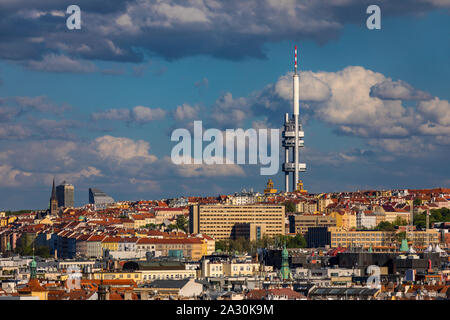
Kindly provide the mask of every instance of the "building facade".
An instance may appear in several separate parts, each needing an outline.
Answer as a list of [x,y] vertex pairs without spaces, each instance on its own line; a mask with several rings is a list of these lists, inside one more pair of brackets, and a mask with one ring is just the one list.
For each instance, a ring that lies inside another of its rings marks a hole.
[[[192,233],[201,233],[212,237],[216,240],[220,240],[235,239],[237,235],[245,235],[245,230],[257,232],[261,232],[261,237],[265,235],[269,236],[282,235],[285,233],[285,209],[284,205],[261,205],[246,205],[242,206],[236,205],[194,205],[190,207],[189,231]],[[248,234],[249,239],[252,234]]]
[[293,215],[289,217],[289,221],[290,233],[300,233],[304,235],[307,233],[309,228],[314,227],[336,227],[336,220],[333,216],[319,215]]
[[75,207],[74,206],[74,186],[71,184],[69,184],[64,181],[64,182],[56,187],[56,194],[58,203],[58,207],[71,208]]

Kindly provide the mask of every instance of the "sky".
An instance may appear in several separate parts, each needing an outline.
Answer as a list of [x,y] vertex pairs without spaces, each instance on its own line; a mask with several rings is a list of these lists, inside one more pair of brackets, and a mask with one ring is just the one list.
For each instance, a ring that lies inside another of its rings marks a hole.
[[[306,163],[307,171],[301,174],[305,189],[313,193],[370,189],[450,187],[450,61],[450,2],[445,0],[377,1],[345,0],[248,0],[125,1],[0,0],[0,210],[45,209],[48,205],[53,177],[59,184],[64,180],[75,185],[75,204],[80,206],[88,202],[88,188],[95,186],[118,200],[158,199],[182,196],[230,194],[245,189],[263,190],[268,178],[272,178],[276,188],[283,189],[284,174],[260,175],[260,165],[176,165],[171,160],[171,150],[177,144],[170,139],[173,130],[180,128],[192,129],[193,121],[202,120],[204,129],[281,128],[285,113],[292,111],[293,46],[299,47],[300,91],[300,115],[305,133],[305,147],[301,152],[301,161]],[[68,30],[66,9],[71,3],[81,7],[81,30]],[[368,30],[366,8],[374,3],[381,8],[381,30]]]

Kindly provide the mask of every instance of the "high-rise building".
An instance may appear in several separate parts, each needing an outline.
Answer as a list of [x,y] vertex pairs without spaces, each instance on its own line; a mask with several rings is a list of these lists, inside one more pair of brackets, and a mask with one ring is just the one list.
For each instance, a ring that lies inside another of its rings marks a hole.
[[266,204],[248,205],[194,205],[190,207],[189,231],[192,233],[201,233],[212,237],[217,240],[235,239],[241,237],[251,240],[260,239],[265,235],[270,236],[281,235],[285,234],[285,209],[284,205],[270,205]]
[[75,207],[74,206],[74,186],[71,184],[66,183],[66,181],[62,181],[64,182],[62,183],[56,187],[56,194],[58,203],[58,207],[71,208]]
[[114,203],[114,199],[99,189],[97,188],[89,188],[89,202],[90,204],[94,204],[97,208],[103,208],[107,206],[109,204]]

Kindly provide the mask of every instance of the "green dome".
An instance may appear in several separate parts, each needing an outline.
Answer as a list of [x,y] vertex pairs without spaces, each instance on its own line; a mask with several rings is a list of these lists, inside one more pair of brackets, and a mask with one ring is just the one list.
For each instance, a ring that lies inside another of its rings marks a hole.
[[35,260],[33,259],[30,263],[30,267],[35,268],[37,267],[37,264]]

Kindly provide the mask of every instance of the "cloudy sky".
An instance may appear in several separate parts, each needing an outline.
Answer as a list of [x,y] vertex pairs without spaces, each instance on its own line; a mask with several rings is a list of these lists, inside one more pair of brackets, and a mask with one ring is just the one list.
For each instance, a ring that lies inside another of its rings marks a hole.
[[[65,180],[75,185],[76,205],[87,203],[89,187],[97,187],[119,200],[151,199],[184,195],[215,195],[253,188],[261,192],[268,177],[259,175],[259,165],[173,165],[169,157],[174,143],[169,140],[174,128],[192,128],[193,120],[202,120],[205,128],[279,128],[291,106],[293,45],[299,45],[301,115],[305,133],[305,148],[301,158],[309,168],[302,178],[309,192],[322,192],[379,188],[421,188],[450,186],[450,36],[450,2],[446,0],[378,1],[352,0],[226,0],[167,0],[163,1],[123,0],[110,1],[90,0],[0,0],[0,209],[42,209],[47,207],[53,176],[57,183]],[[371,3],[381,6],[381,30],[368,30],[366,9]],[[68,30],[66,9],[72,3],[81,7],[81,30]],[[282,172],[272,177],[277,187],[282,188]]]

